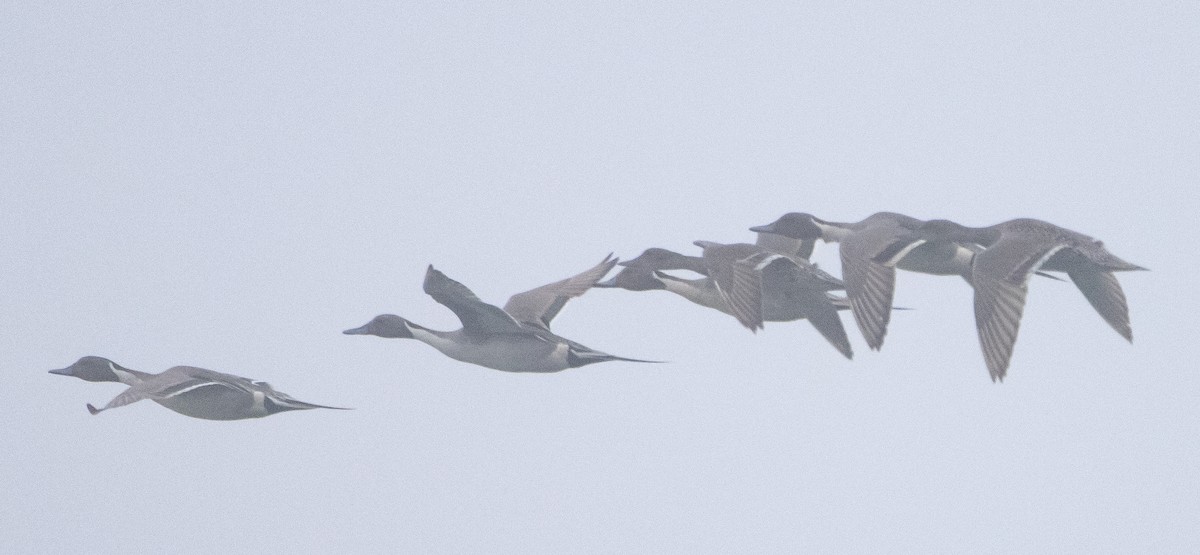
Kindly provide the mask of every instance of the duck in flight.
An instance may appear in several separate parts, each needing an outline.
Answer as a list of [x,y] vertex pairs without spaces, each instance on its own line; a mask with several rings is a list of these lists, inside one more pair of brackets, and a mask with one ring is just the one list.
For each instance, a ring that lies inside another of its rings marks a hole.
[[91,382],[120,382],[130,387],[99,409],[88,403],[88,411],[94,415],[104,411],[148,399],[178,413],[195,418],[214,420],[234,420],[264,417],[281,412],[321,408],[343,410],[349,409],[302,402],[272,388],[268,383],[190,366],[176,366],[158,374],[145,373],[124,367],[108,359],[97,356],[85,356],[66,368],[51,370],[52,374],[76,377]]
[[879,350],[883,344],[891,314],[895,285],[895,268],[935,275],[960,275],[969,280],[971,258],[977,249],[951,242],[925,245],[916,245],[906,248],[896,246],[897,240],[919,227],[923,221],[901,214],[889,212],[876,213],[858,222],[847,223],[826,221],[806,213],[786,213],[772,223],[749,228],[760,235],[780,235],[807,245],[818,239],[827,242],[838,242],[843,278],[854,319],[871,350]]
[[902,239],[913,246],[953,242],[978,244],[985,249],[975,255],[971,268],[971,282],[974,287],[974,308],[978,333],[986,364],[993,381],[1004,380],[1010,362],[1026,299],[1028,281],[1031,275],[1045,271],[1066,273],[1101,317],[1121,336],[1132,343],[1132,333],[1126,298],[1113,272],[1147,270],[1142,267],[1125,261],[1112,254],[1100,241],[1088,236],[1041,220],[1020,218],[981,228],[968,227],[948,220],[930,220]]
[[[703,249],[703,257],[689,257],[691,267],[685,268],[709,276],[692,284],[693,296],[703,292],[704,299],[692,301],[731,314],[752,332],[762,328],[764,321],[806,319],[845,357],[852,358],[852,350],[837,312],[836,297],[831,297],[827,292],[845,288],[840,280],[824,272],[802,259],[769,250],[761,246],[742,243],[724,244],[707,241],[694,241],[695,245]],[[660,253],[655,252],[654,263],[661,267],[664,262]]]
[[[612,278],[598,283],[593,287],[602,288],[616,288],[634,291],[664,290],[684,298],[695,304],[713,309],[734,316],[733,311],[721,294],[712,278],[705,276],[692,279],[677,276],[652,267],[636,265],[632,264],[624,268]],[[768,285],[763,289],[762,314],[764,322],[789,322],[808,318],[805,301],[794,294],[786,294]],[[851,309],[846,298],[826,292],[825,296],[837,311]],[[905,310],[900,307],[893,310]]]
[[549,373],[606,361],[657,362],[616,356],[595,350],[550,332],[550,323],[569,300],[585,293],[617,264],[618,260],[610,255],[600,263],[583,273],[512,296],[503,308],[482,301],[467,287],[429,265],[423,284],[423,290],[437,302],[449,308],[461,321],[462,329],[447,331],[432,330],[393,314],[378,315],[364,326],[343,331],[349,335],[372,335],[388,338],[409,338],[426,343],[453,359],[503,371]]

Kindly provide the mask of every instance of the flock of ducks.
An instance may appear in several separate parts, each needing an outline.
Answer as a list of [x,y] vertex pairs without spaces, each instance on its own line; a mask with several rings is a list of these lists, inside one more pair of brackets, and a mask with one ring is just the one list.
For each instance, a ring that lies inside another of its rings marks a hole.
[[[633,291],[666,290],[699,305],[727,313],[753,332],[768,322],[807,320],[838,352],[851,359],[852,349],[838,312],[849,310],[870,349],[882,348],[893,306],[896,269],[936,275],[960,276],[973,287],[977,329],[987,369],[993,381],[1003,381],[1011,358],[1031,275],[1060,279],[1047,272],[1064,272],[1106,322],[1127,340],[1133,341],[1126,299],[1113,272],[1146,270],[1112,255],[1099,240],[1040,220],[1020,218],[978,229],[943,220],[926,221],[883,211],[856,223],[830,222],[805,213],[788,213],[769,224],[749,228],[759,236],[755,244],[696,241],[702,255],[692,256],[654,247],[623,263],[610,255],[586,272],[512,296],[502,308],[483,301],[468,288],[429,265],[422,290],[457,315],[463,328],[451,331],[433,330],[392,314],[383,314],[344,334],[416,339],[457,360],[507,372],[554,372],[606,361],[657,362],[606,354],[551,332],[550,324],[568,301],[594,288],[615,288]],[[98,382],[120,382],[130,387],[102,408],[86,405],[92,414],[147,399],[190,417],[215,420],[257,418],[280,412],[319,408],[344,409],[298,401],[262,382],[189,366],[174,367],[156,375],[129,369],[103,357],[89,356],[53,373]],[[808,261],[818,241],[838,243],[843,278],[832,276]],[[689,279],[667,271],[690,271],[702,277]],[[618,264],[623,267],[613,278],[601,281]],[[845,290],[845,298],[831,292]]]

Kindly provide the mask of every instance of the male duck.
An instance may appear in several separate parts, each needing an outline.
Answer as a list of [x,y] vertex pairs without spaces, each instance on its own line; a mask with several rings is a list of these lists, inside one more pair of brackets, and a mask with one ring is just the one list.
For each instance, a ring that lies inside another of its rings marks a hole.
[[918,228],[924,221],[897,213],[879,212],[859,222],[849,223],[825,221],[810,214],[793,212],[786,214],[770,224],[749,228],[760,234],[775,234],[802,241],[820,239],[826,242],[840,242],[839,250],[847,294],[855,320],[871,350],[879,350],[883,343],[891,313],[895,282],[895,268],[935,275],[959,275],[969,280],[971,260],[976,248],[951,242],[897,245],[897,239]]
[[711,282],[724,304],[740,323],[753,331],[762,328],[768,308],[788,307],[801,314],[834,346],[847,358],[853,358],[852,350],[834,305],[826,292],[844,288],[841,281],[801,259],[771,251],[759,246],[742,243],[724,244],[707,241],[697,241],[693,243],[703,249],[703,273],[711,278]]
[[450,358],[502,371],[548,373],[605,361],[656,362],[622,357],[597,351],[552,333],[549,328],[550,322],[570,299],[581,295],[608,273],[618,260],[609,255],[598,265],[578,275],[512,296],[503,309],[482,301],[464,285],[429,266],[423,284],[423,290],[439,303],[453,311],[464,327],[453,331],[441,331],[429,329],[392,314],[379,315],[364,326],[344,331],[344,334],[416,339],[430,345]]
[[1115,331],[1132,343],[1132,334],[1126,298],[1113,272],[1145,270],[1114,255],[1094,238],[1041,220],[1020,218],[981,228],[968,227],[946,220],[930,220],[903,239],[911,245],[944,244],[950,242],[978,244],[986,249],[976,255],[971,266],[971,281],[975,289],[974,302],[977,330],[988,369],[993,381],[1003,380],[1010,362],[1026,298],[1028,279],[1039,270],[1066,272],[1094,308]]
[[124,367],[108,359],[97,356],[85,356],[66,368],[51,370],[52,374],[71,376],[93,382],[120,382],[130,387],[99,410],[89,403],[86,407],[94,415],[106,410],[148,399],[183,415],[207,420],[233,420],[263,417],[280,412],[321,408],[343,410],[347,409],[302,402],[274,389],[268,384],[237,376],[189,366],[175,366],[159,374],[149,374]]
[[[595,284],[596,288],[617,288],[633,291],[665,290],[684,298],[696,304],[717,310],[733,316],[732,310],[721,296],[712,278],[706,276],[691,280],[668,273],[662,270],[687,269],[700,273],[707,272],[702,257],[691,257],[660,248],[650,248],[634,259],[620,263],[624,268],[612,278]],[[796,301],[793,295],[786,295],[781,291],[769,287],[763,289],[763,322],[787,322],[806,318],[802,303]],[[826,292],[826,297],[839,310],[849,309],[848,300]],[[783,237],[776,235],[762,234],[764,236]],[[686,264],[671,261],[685,260]]]

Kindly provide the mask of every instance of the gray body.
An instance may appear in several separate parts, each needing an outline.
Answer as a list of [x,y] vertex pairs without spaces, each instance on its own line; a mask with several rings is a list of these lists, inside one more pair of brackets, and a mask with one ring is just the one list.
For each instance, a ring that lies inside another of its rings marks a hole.
[[571,367],[568,353],[571,344],[562,338],[530,328],[514,332],[497,332],[485,334],[473,334],[462,329],[451,331],[438,331],[412,325],[410,331],[414,338],[433,347],[445,355],[456,360],[507,372],[529,372],[540,373],[560,371]]
[[971,228],[946,220],[931,220],[912,233],[910,240],[933,242],[957,241],[978,244],[985,249],[974,257],[970,280],[975,289],[974,302],[977,330],[988,370],[993,380],[1004,380],[1011,359],[1025,302],[1029,277],[1040,271],[1065,272],[1105,321],[1126,340],[1133,341],[1127,301],[1114,272],[1146,269],[1118,258],[1092,237],[1036,219],[1021,218],[982,228]]
[[[641,267],[630,266],[625,268],[614,277],[604,282],[598,282],[594,287],[607,288],[619,288],[633,291],[664,290],[679,296],[695,304],[716,310],[734,316],[732,310],[722,297],[711,278],[705,277],[690,279],[679,277],[660,270],[653,270]],[[802,303],[774,288],[766,288],[763,292],[763,322],[789,322],[807,318]],[[849,309],[849,302],[843,297],[827,293],[826,297],[839,310]]]
[[449,278],[431,266],[427,268],[423,290],[437,301],[453,311],[463,324],[461,329],[450,331],[433,330],[390,314],[379,315],[367,324],[344,332],[350,335],[374,335],[382,337],[415,339],[431,346],[450,358],[493,369],[510,372],[548,373],[605,361],[654,362],[615,356],[597,351],[552,333],[549,328],[550,323],[569,299],[582,295],[607,273],[618,261],[610,255],[599,264],[578,275],[512,296],[503,308],[483,302],[464,285]]
[[870,348],[877,351],[882,347],[891,315],[895,284],[895,268],[935,275],[960,275],[969,281],[971,261],[978,248],[949,241],[929,244],[901,240],[925,222],[899,213],[879,212],[855,223],[829,222],[804,213],[788,213],[770,224],[750,228],[761,235],[781,235],[795,241],[812,241],[839,242],[839,251],[848,299],[857,324]]
[[88,356],[65,368],[51,371],[51,373],[76,377],[89,381],[105,381],[122,383],[130,387],[99,410],[89,404],[87,409],[94,415],[106,410],[148,399],[178,413],[191,417],[210,420],[236,420],[263,417],[280,412],[318,408],[345,409],[302,402],[274,389],[266,382],[258,382],[237,376],[189,366],[175,366],[159,374],[150,374],[126,368],[104,357]]
[[763,326],[765,305],[769,295],[763,293],[775,291],[787,298],[783,303],[798,303],[807,320],[834,346],[847,358],[852,358],[853,352],[836,309],[825,292],[845,288],[840,280],[799,259],[768,250],[756,245],[742,243],[724,244],[707,241],[695,241],[696,245],[701,247],[708,274],[737,319],[752,331]]
[[[806,319],[847,358],[852,358],[852,351],[840,320],[836,313],[838,309],[828,291],[842,288],[841,281],[809,264],[807,260],[769,250],[760,245],[738,244],[721,244],[697,240],[696,245],[704,249],[702,257],[689,256],[658,248],[648,249],[637,257],[622,264],[627,267],[618,276],[601,286],[637,290],[666,289],[695,303],[732,315],[752,332],[762,328],[765,321],[787,321]],[[691,280],[669,275],[661,270],[691,270],[706,277]]]

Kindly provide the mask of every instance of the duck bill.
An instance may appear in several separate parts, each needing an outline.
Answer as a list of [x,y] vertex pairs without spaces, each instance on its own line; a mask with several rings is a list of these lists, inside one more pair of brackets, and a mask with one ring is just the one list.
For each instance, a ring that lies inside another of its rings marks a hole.
[[344,330],[342,333],[348,335],[368,335],[369,331],[367,330],[368,326],[365,325],[360,327],[351,329]]

